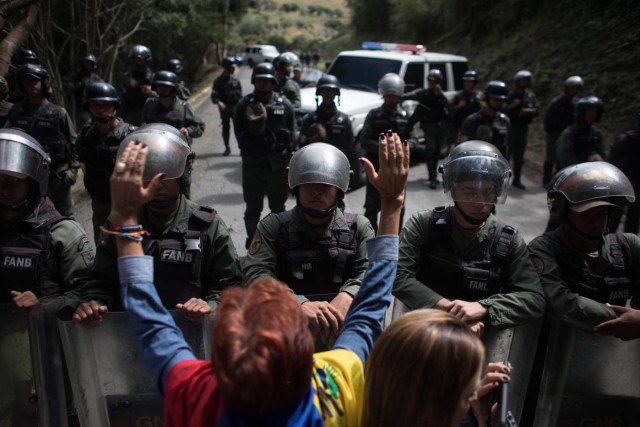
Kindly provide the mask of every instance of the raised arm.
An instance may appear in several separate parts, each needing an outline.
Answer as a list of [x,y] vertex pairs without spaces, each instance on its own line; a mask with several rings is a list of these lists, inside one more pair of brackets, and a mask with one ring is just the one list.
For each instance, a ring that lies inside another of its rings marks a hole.
[[369,252],[369,266],[361,286],[348,312],[342,331],[333,348],[341,348],[350,350],[357,354],[364,364],[377,337],[382,331],[381,323],[391,300],[391,290],[396,274],[398,251],[398,237],[400,222],[400,215],[409,168],[409,148],[407,142],[401,142],[397,134],[389,133],[379,139],[379,155],[380,169],[377,174],[372,164],[367,159],[362,159],[370,182],[376,187],[380,194],[382,203],[378,236],[366,242]]

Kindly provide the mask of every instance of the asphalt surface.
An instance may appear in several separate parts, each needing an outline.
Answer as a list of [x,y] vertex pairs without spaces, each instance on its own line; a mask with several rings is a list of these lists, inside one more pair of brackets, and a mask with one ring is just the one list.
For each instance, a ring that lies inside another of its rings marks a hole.
[[[223,158],[224,145],[222,141],[220,120],[218,109],[210,101],[208,88],[196,93],[189,102],[196,107],[196,112],[206,122],[206,129],[202,137],[194,140],[193,148],[196,154],[192,179],[192,197],[197,203],[214,207],[228,226],[239,256],[243,256],[247,253],[244,246],[246,237],[243,218],[244,208],[241,178],[241,160],[235,139],[232,135],[232,155]],[[546,201],[546,192],[540,185],[540,176],[525,166],[522,182],[527,187],[524,191],[510,187],[506,204],[497,206],[497,217],[519,229],[525,240],[529,241],[543,232],[548,216]],[[450,203],[440,185],[435,191],[428,188],[426,164],[418,163],[411,168],[407,188],[405,220],[414,212]],[[88,235],[92,235],[91,212],[90,200],[80,178],[73,189],[76,218],[84,227]],[[365,187],[347,193],[345,199],[347,210],[356,213],[364,213]],[[243,93],[248,94],[253,90],[249,82],[251,70],[243,66],[236,72],[243,85]],[[287,210],[295,205],[295,200],[292,195],[286,203]],[[268,205],[265,197],[263,215],[269,214]]]

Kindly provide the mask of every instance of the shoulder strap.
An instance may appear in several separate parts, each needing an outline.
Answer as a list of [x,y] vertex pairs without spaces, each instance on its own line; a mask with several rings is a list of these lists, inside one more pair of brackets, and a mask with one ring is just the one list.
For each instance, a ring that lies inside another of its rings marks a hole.
[[337,245],[337,257],[332,281],[337,284],[341,284],[343,283],[346,270],[346,267],[350,257],[353,257],[357,248],[357,214],[345,212],[344,215],[349,230],[340,230],[335,240]]
[[490,287],[497,289],[501,289],[501,279],[506,270],[504,268],[512,254],[514,247],[513,243],[516,241],[517,231],[514,227],[503,223],[499,223],[492,243],[489,249],[491,264],[489,272],[489,279]]
[[45,205],[43,211],[38,212],[38,217],[35,226],[36,229],[41,229],[47,227],[51,227],[61,221],[69,218],[62,215],[54,208],[51,206]]
[[612,269],[621,272],[625,271],[628,266],[626,260],[630,260],[630,248],[626,239],[626,238],[618,233],[607,234],[606,238],[609,242]]
[[189,230],[192,230],[200,232],[206,230],[210,225],[213,221],[217,213],[215,209],[207,206],[199,206],[193,210],[189,219]]

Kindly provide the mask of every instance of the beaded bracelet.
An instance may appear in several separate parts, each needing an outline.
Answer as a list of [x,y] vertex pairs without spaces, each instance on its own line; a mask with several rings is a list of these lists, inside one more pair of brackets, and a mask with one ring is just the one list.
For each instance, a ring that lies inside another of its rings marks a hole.
[[113,236],[117,237],[126,238],[138,242],[143,240],[143,236],[150,236],[149,232],[143,229],[142,225],[131,225],[129,226],[117,226],[110,229],[105,228],[104,226],[100,226],[101,233],[100,238],[101,244],[104,244],[109,236]]

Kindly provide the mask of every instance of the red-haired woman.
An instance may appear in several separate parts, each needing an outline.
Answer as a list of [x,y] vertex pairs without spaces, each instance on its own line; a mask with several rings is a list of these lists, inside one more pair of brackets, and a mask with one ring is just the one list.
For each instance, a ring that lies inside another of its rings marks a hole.
[[[377,174],[369,161],[364,162],[370,179],[382,196],[382,209],[378,237],[368,241],[369,267],[360,290],[353,302],[340,335],[331,351],[313,354],[313,341],[306,318],[286,286],[272,279],[258,280],[245,289],[231,289],[223,293],[213,333],[213,355],[211,361],[196,360],[168,312],[162,306],[153,287],[152,259],[143,256],[141,243],[129,238],[117,237],[122,298],[144,352],[147,364],[157,377],[165,397],[165,426],[230,426],[257,425],[316,426],[329,425],[360,426],[363,389],[363,366],[375,339],[381,331],[381,321],[390,301],[390,289],[396,274],[399,220],[409,166],[409,149],[398,137],[390,133],[380,136],[380,170]],[[118,161],[111,179],[112,203],[110,222],[135,232],[138,207],[151,198],[161,185],[161,175],[156,176],[145,189],[141,179],[148,148],[138,143],[130,143]]]

